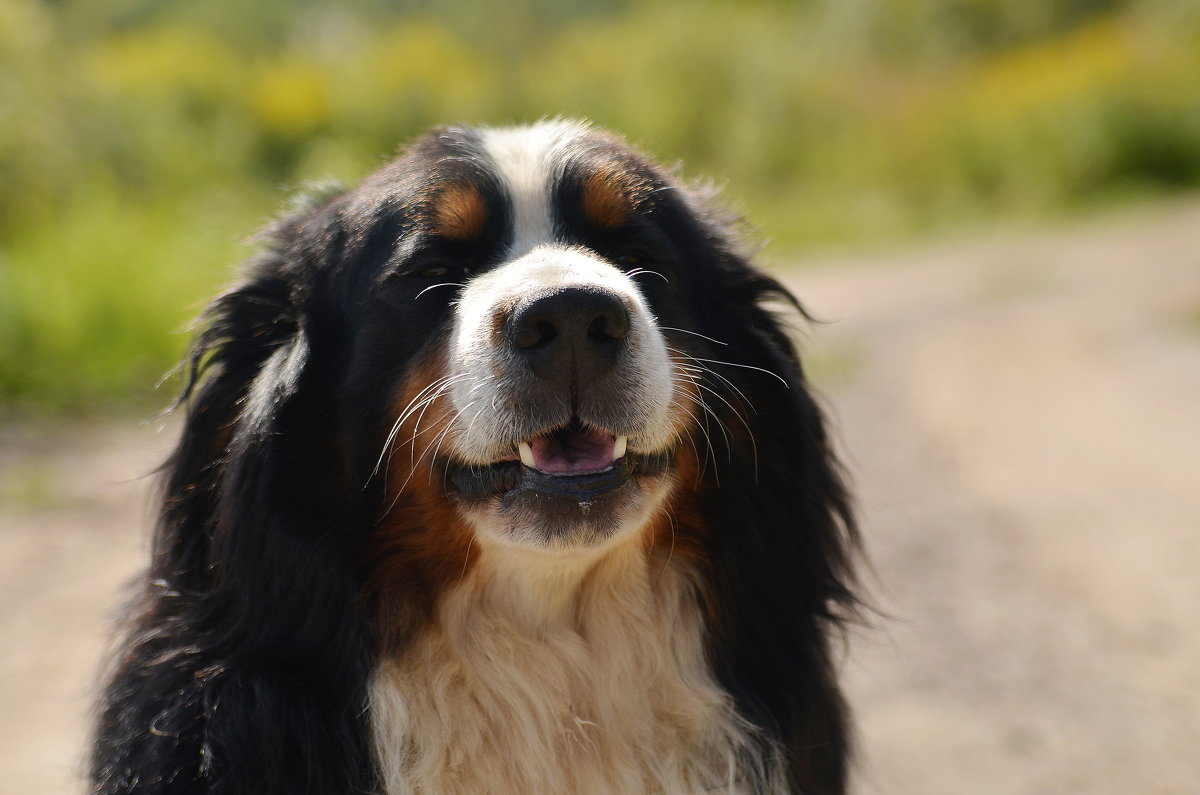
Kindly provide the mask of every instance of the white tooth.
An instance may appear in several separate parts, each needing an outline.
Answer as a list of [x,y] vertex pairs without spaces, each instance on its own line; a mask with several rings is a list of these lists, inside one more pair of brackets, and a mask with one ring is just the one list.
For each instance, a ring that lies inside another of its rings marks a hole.
[[628,438],[627,436],[618,436],[614,445],[613,456],[614,460],[622,458],[626,453]]
[[527,442],[520,442],[518,445],[520,459],[524,465],[531,468],[535,468],[535,461],[531,447]]

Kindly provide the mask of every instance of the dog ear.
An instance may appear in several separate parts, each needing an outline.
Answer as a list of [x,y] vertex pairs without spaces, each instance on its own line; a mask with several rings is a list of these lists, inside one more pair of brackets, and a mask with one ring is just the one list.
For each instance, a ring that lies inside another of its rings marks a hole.
[[734,221],[712,208],[711,197],[684,191],[689,210],[671,221],[688,226],[686,260],[692,264],[689,296],[704,335],[725,344],[717,346],[689,337],[688,347],[704,346],[704,395],[711,419],[706,446],[711,445],[701,498],[709,540],[704,562],[712,654],[717,673],[748,717],[782,739],[787,748],[791,785],[798,791],[819,793],[844,791],[846,753],[850,742],[844,703],[837,686],[828,636],[860,610],[851,563],[858,546],[857,530],[841,470],[828,437],[825,420],[802,369],[788,321],[809,319],[796,298],[777,280],[755,267],[733,241]]
[[221,512],[229,512],[230,472],[246,465],[239,458],[270,453],[271,435],[291,420],[284,405],[301,400],[300,386],[309,364],[310,323],[305,320],[312,283],[323,262],[336,257],[337,235],[327,229],[335,224],[330,201],[312,201],[276,222],[261,235],[265,250],[247,265],[240,282],[211,302],[198,321],[199,330],[181,367],[186,383],[174,408],[185,415],[176,451],[164,467],[162,514],[156,538],[153,574],[188,592],[204,592],[215,586],[214,543],[229,534],[222,526]]
[[174,454],[164,468],[162,514],[155,538],[154,575],[188,592],[204,592],[212,585],[211,548],[220,493],[230,461],[230,449],[252,386],[269,357],[291,346],[296,338],[297,319],[289,301],[287,281],[276,272],[271,259],[265,258],[255,265],[260,272],[212,302],[201,318],[202,328],[182,366],[187,382],[174,410],[184,412],[183,428]]
[[[365,664],[355,600],[355,493],[343,476],[336,399],[340,361],[328,340],[335,332],[325,284],[340,260],[343,237],[336,200],[291,215],[269,230],[267,250],[250,264],[243,281],[211,303],[188,359],[187,409],[180,443],[166,470],[164,506],[156,539],[152,579],[163,584],[146,609],[158,612],[154,626],[187,625],[176,642],[189,644],[140,662],[144,675],[185,681],[191,713],[204,723],[203,776],[273,783],[262,791],[345,791],[347,781],[359,781],[364,792],[370,787],[369,753],[357,720],[365,702]],[[340,749],[321,756],[310,753],[313,748]],[[170,674],[162,662],[173,654]]]
[[[828,637],[859,610],[850,560],[858,545],[857,530],[839,465],[828,438],[825,420],[805,378],[793,344],[779,318],[761,305],[764,300],[796,301],[775,279],[747,270],[739,277],[756,295],[739,327],[743,330],[730,344],[740,362],[780,376],[752,370],[729,376],[755,404],[743,412],[752,445],[735,446],[722,477],[721,498],[710,507],[716,531],[712,581],[720,619],[720,662],[734,693],[755,719],[775,728],[787,745],[792,782],[797,791],[819,793],[845,791],[845,761],[850,741],[845,705],[838,689]],[[726,418],[732,428],[741,421]]]
[[[338,440],[337,384],[338,356],[328,355],[332,331],[326,284],[338,261],[345,236],[340,229],[338,201],[326,201],[290,214],[266,232],[267,250],[248,265],[243,281],[211,303],[188,359],[190,397],[180,443],[167,471],[166,496],[156,552],[156,573],[182,588],[199,592],[219,616],[212,628],[226,652],[239,655],[294,654],[314,662],[328,654],[329,641],[352,625],[344,614],[354,594],[349,575],[351,541],[341,527],[355,502],[345,477]],[[262,620],[265,605],[270,605],[271,621]]]

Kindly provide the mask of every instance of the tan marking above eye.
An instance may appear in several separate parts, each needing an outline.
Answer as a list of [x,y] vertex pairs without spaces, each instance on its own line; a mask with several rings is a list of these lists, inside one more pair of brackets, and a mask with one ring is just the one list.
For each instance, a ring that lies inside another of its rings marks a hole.
[[487,220],[488,212],[485,200],[478,188],[472,185],[454,185],[443,190],[434,197],[432,210],[433,230],[436,234],[449,238],[459,240],[468,239],[481,234]]
[[633,198],[627,184],[629,175],[616,170],[606,169],[592,173],[583,183],[582,204],[584,213],[589,222],[607,228],[619,227],[626,222],[633,208]]

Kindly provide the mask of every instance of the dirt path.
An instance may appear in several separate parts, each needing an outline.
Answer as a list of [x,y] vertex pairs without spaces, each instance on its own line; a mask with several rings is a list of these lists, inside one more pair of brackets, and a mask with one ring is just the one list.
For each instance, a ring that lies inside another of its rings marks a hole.
[[836,321],[809,344],[835,351],[834,372],[850,370],[827,390],[837,415],[860,498],[867,542],[878,574],[881,606],[895,618],[879,632],[857,635],[847,672],[861,725],[863,752],[857,791],[865,793],[1195,793],[1200,785],[1200,207],[1195,206],[1035,237],[981,241],[797,274],[791,284],[821,316]]
[[133,421],[44,433],[10,429],[0,434],[0,640],[0,794],[33,795],[81,792],[87,718],[113,615],[120,601],[119,590],[144,563],[148,551],[147,492],[150,481],[145,477],[164,457],[170,440]]
[[[861,503],[864,532],[877,574],[876,602],[893,617],[878,629],[855,634],[846,673],[861,727],[860,794],[1192,793],[1200,780],[1200,352],[1200,204],[1040,235],[972,241],[872,259],[813,263],[788,278],[813,312],[834,322],[812,333],[813,368],[836,418]],[[119,585],[135,571],[145,550],[145,481],[132,480],[161,460],[170,439],[132,422],[48,435],[0,431],[0,794],[78,792],[86,706]]]

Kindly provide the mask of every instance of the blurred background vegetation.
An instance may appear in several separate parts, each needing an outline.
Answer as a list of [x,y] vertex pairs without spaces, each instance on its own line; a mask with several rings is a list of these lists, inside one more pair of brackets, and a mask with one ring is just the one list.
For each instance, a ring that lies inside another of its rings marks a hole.
[[1190,0],[742,0],[724,2],[572,0],[519,2],[379,0],[350,4],[316,0],[0,0],[0,420],[166,403],[152,386],[181,353],[187,322],[250,249],[243,241],[307,180],[359,178],[428,125],[455,121],[500,124],[560,115],[587,117],[621,132],[662,160],[683,160],[688,176],[715,176],[779,254],[807,246],[888,241],[993,221],[1074,212],[1193,188],[1200,180],[1200,3]]

